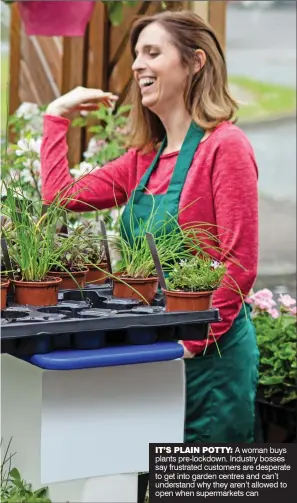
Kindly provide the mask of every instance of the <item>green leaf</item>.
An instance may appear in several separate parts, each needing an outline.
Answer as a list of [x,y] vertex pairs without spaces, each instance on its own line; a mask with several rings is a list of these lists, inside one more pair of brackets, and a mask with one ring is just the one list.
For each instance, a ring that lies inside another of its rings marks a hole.
[[130,1],[126,0],[128,1],[123,1],[123,5],[130,7],[132,7],[138,4],[138,0],[128,0]]
[[109,5],[109,17],[110,21],[113,26],[117,26],[121,24],[123,20],[123,6],[121,1],[116,1],[114,2],[110,2]]
[[42,497],[47,496],[48,488],[46,487],[44,487],[39,489],[34,492],[34,496],[38,497],[38,496]]
[[102,128],[101,126],[92,126],[88,128],[88,131],[92,133],[99,134],[101,132]]
[[9,474],[11,478],[15,479],[16,480],[21,480],[21,477],[19,471],[15,468],[13,468],[10,472]]
[[87,120],[84,118],[82,117],[78,117],[74,119],[73,120],[71,124],[72,127],[85,127],[87,124]]
[[269,386],[283,383],[284,381],[284,377],[280,376],[262,376],[259,380],[260,384],[265,385],[269,385]]
[[118,108],[117,113],[118,115],[128,113],[126,112],[130,112],[131,108],[132,108],[131,105],[122,105]]
[[285,329],[290,326],[296,326],[296,318],[292,316],[288,315],[284,315],[282,321],[282,325],[283,329]]
[[294,390],[285,395],[284,397],[281,401],[281,403],[282,405],[287,404],[293,401],[297,400],[297,391],[295,390]]

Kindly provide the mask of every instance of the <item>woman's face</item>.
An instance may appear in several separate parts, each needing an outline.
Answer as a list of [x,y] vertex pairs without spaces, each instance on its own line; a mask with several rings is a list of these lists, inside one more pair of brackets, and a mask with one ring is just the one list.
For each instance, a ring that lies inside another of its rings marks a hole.
[[158,115],[161,115],[171,107],[177,106],[179,102],[183,102],[183,94],[189,73],[189,69],[182,65],[179,52],[172,42],[170,34],[161,26],[157,23],[152,23],[142,30],[140,34],[135,48],[136,58],[132,66],[135,80],[139,86],[142,97],[142,104]]

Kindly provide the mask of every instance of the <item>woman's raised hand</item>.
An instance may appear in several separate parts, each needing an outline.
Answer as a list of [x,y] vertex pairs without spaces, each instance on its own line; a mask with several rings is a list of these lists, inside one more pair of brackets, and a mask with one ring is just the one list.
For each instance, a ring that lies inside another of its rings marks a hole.
[[108,107],[112,107],[118,98],[119,97],[109,92],[105,92],[101,90],[81,87],[78,87],[61,96],[48,105],[46,113],[50,115],[62,116],[66,116],[76,111],[93,111],[98,109],[102,105]]

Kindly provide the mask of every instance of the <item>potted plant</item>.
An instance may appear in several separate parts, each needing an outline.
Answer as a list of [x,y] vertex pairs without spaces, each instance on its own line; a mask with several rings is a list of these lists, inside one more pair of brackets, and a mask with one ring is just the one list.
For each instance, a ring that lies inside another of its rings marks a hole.
[[58,287],[62,280],[57,277],[49,277],[49,270],[60,259],[53,246],[56,220],[60,211],[53,203],[47,213],[42,214],[42,203],[32,202],[23,195],[21,186],[18,190],[6,187],[7,194],[4,201],[1,205],[1,209],[8,222],[2,229],[2,235],[6,239],[9,255],[14,268],[14,277],[12,281],[15,291],[15,303],[23,305],[28,304],[42,306],[57,304],[58,296]]
[[45,0],[31,1],[25,1],[17,2],[19,12],[25,27],[26,34],[30,36],[47,36],[51,37],[56,36],[70,37],[77,36],[84,36],[86,27],[91,18],[95,6],[95,2],[91,0],[85,1],[75,1],[71,0],[65,1],[51,1]]
[[0,278],[1,290],[1,300],[0,309],[2,310],[6,308],[7,302],[7,295],[8,289],[10,285],[10,281],[9,279],[4,277],[1,274]]
[[296,344],[297,340],[296,329],[296,300],[287,295],[280,295],[276,302],[272,292],[266,288],[252,294],[247,301],[253,306],[253,321],[256,329],[257,339],[260,354],[259,373],[259,381],[257,403],[262,421],[263,433],[266,441],[275,441],[270,436],[271,425],[274,424],[286,430],[288,434],[296,437],[296,433],[297,377]]
[[54,238],[54,247],[59,258],[59,262],[54,265],[49,272],[49,276],[57,277],[61,278],[60,289],[77,289],[85,287],[88,269],[85,265],[84,260],[79,245],[79,241],[77,235],[65,235],[57,234]]
[[7,295],[10,284],[9,278],[7,277],[6,273],[6,269],[3,256],[2,249],[3,248],[0,248],[1,268],[0,278],[1,292],[1,299],[0,310],[5,309],[7,302]]
[[203,257],[196,255],[175,263],[170,272],[166,283],[167,289],[163,291],[166,301],[166,311],[199,311],[211,309],[212,297],[214,292],[221,284],[226,272],[226,265],[214,261],[208,257]]
[[118,265],[117,270],[113,277],[113,296],[117,298],[136,298],[141,300],[145,300],[146,304],[151,304],[158,290],[158,280],[153,260],[148,247],[143,237],[135,240],[134,245],[120,236],[117,240],[119,250],[122,257]]
[[[122,298],[133,297],[143,300],[145,299],[146,303],[151,304],[158,290],[158,279],[153,258],[146,237],[146,233],[150,232],[154,237],[160,261],[165,275],[171,268],[171,264],[179,258],[181,260],[189,256],[192,248],[186,232],[184,234],[178,226],[173,226],[172,230],[168,230],[169,220],[161,223],[157,230],[152,228],[150,224],[151,219],[149,218],[146,223],[141,223],[137,234],[128,239],[124,234],[117,238],[115,247],[119,251],[121,258],[118,264],[118,269],[113,278],[113,296]],[[171,216],[170,220],[174,220]]]
[[89,222],[82,222],[74,231],[75,235],[79,237],[79,247],[83,262],[88,269],[86,280],[86,284],[104,284],[107,278],[108,267],[105,254],[102,237],[95,231],[96,227]]
[[[95,5],[95,1],[91,0],[78,1],[73,0],[2,0],[8,4],[17,3],[18,7],[25,29],[27,35],[54,36],[83,36],[87,25],[91,18]],[[108,1],[107,8],[109,20],[113,26],[117,26],[121,24],[123,20],[124,14],[123,10],[125,6],[132,7],[136,5],[138,1]],[[161,2],[162,8],[166,8],[166,2]]]

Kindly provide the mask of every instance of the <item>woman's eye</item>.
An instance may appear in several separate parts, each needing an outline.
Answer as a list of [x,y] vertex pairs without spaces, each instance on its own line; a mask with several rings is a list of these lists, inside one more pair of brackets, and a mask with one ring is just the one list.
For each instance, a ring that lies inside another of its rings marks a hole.
[[152,57],[156,57],[161,53],[154,52],[153,54],[152,52],[148,54]]

